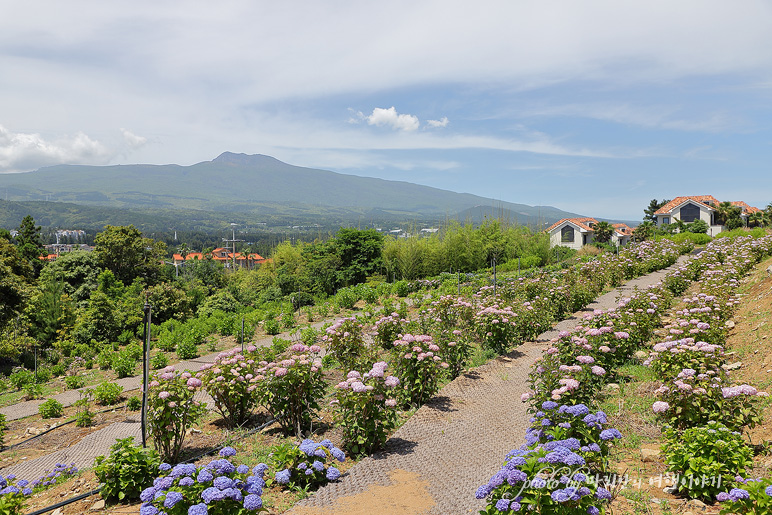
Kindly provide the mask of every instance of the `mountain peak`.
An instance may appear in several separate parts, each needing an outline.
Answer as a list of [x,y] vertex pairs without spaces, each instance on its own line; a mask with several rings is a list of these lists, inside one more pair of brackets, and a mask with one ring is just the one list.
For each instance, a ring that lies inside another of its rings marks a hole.
[[279,161],[272,157],[260,154],[251,155],[242,153],[235,153],[226,151],[221,154],[211,162],[224,164],[245,165],[249,165],[264,164],[268,162],[275,162]]

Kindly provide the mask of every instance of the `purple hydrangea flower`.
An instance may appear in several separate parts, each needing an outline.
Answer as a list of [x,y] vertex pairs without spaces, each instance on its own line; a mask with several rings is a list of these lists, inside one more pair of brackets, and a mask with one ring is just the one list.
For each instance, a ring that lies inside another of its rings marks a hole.
[[206,504],[202,503],[198,504],[190,507],[188,511],[188,515],[208,515],[208,509]]
[[205,483],[209,482],[213,480],[213,476],[212,473],[207,470],[203,470],[198,474],[197,478],[197,482],[200,483]]
[[321,462],[317,460],[312,463],[312,467],[317,471],[320,472],[324,470],[324,464]]
[[140,500],[144,502],[149,502],[153,500],[156,492],[156,488],[154,487],[150,487],[145,489],[140,493]]
[[243,464],[237,467],[236,472],[238,472],[240,474],[245,474],[249,473],[250,470],[248,466]]
[[497,510],[504,512],[509,510],[510,501],[511,500],[502,498],[497,501],[495,506]]
[[233,480],[225,476],[220,476],[215,478],[213,483],[214,487],[224,490],[233,487]]
[[181,479],[180,479],[178,484],[181,486],[185,486],[185,487],[194,485],[195,483],[194,479],[186,476]]
[[159,512],[158,508],[152,505],[147,504],[149,505],[143,505],[140,509],[139,514],[142,515],[157,515]]
[[749,492],[746,490],[738,488],[733,488],[729,493],[729,498],[733,501],[737,501],[743,499],[748,499],[750,496]]

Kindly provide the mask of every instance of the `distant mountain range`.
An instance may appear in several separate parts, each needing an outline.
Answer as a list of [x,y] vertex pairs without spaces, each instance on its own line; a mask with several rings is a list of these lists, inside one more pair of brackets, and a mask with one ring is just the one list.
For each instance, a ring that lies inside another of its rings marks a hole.
[[109,212],[133,220],[157,219],[167,227],[171,220],[191,217],[200,221],[211,218],[219,224],[224,220],[237,218],[268,225],[311,224],[324,220],[324,224],[346,224],[354,221],[378,223],[399,222],[433,223],[453,219],[478,223],[486,217],[503,218],[513,223],[541,227],[566,217],[580,216],[549,206],[534,206],[497,201],[482,197],[403,182],[341,174],[330,171],[294,166],[265,155],[250,155],[225,152],[213,160],[187,166],[173,165],[140,165],[93,166],[63,165],[48,167],[25,173],[0,174],[0,199],[11,201],[4,206],[10,211],[39,208],[45,203],[67,203],[68,207],[46,209],[50,224],[57,224],[55,213],[63,212],[80,219],[96,216],[101,219]]

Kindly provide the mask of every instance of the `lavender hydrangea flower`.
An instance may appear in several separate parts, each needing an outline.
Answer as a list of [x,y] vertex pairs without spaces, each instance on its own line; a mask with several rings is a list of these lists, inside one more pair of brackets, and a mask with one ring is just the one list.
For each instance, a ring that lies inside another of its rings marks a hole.
[[208,513],[208,509],[206,504],[202,503],[198,504],[190,507],[188,511],[188,515],[207,515]]
[[159,512],[158,508],[152,505],[147,504],[149,505],[143,505],[140,509],[139,514],[142,515],[157,515]]
[[215,478],[213,483],[215,487],[224,490],[233,487],[233,480],[225,476],[220,476]]
[[194,485],[195,483],[194,479],[186,476],[179,480],[178,484],[181,486],[185,486],[185,487]]
[[212,473],[206,470],[202,470],[198,475],[197,478],[197,482],[200,483],[205,483],[209,482],[213,480],[213,476]]
[[241,465],[240,465],[236,468],[236,472],[240,474],[245,474],[249,473],[250,470],[248,466],[243,464]]
[[156,488],[154,487],[150,487],[145,489],[140,493],[140,500],[144,502],[149,502],[153,500],[156,492]]
[[729,498],[733,501],[737,501],[743,499],[748,499],[750,496],[749,492],[746,490],[738,488],[735,488],[729,491]]
[[502,498],[497,501],[495,506],[497,510],[504,512],[509,510],[510,502],[510,501],[511,500]]

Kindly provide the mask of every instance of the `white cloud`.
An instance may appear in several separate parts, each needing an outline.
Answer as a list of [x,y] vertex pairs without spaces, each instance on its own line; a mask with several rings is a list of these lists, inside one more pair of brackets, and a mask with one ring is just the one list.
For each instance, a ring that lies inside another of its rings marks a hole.
[[439,120],[427,120],[427,125],[432,128],[442,128],[447,127],[449,123],[449,119],[446,117],[444,117]]
[[420,124],[419,120],[416,116],[408,114],[398,114],[394,106],[387,109],[381,108],[374,108],[372,114],[366,117],[368,125],[383,126],[387,126],[396,130],[407,131],[414,131],[419,128]]
[[131,149],[136,149],[140,148],[146,144],[148,140],[145,137],[139,136],[126,129],[122,128],[120,130],[123,135],[125,141]]
[[52,140],[46,140],[38,133],[14,133],[0,125],[0,172],[14,172],[29,171],[44,166],[66,163],[79,164],[106,164],[112,158],[112,153],[100,142],[89,138],[86,134],[79,132],[73,136],[62,137]]

